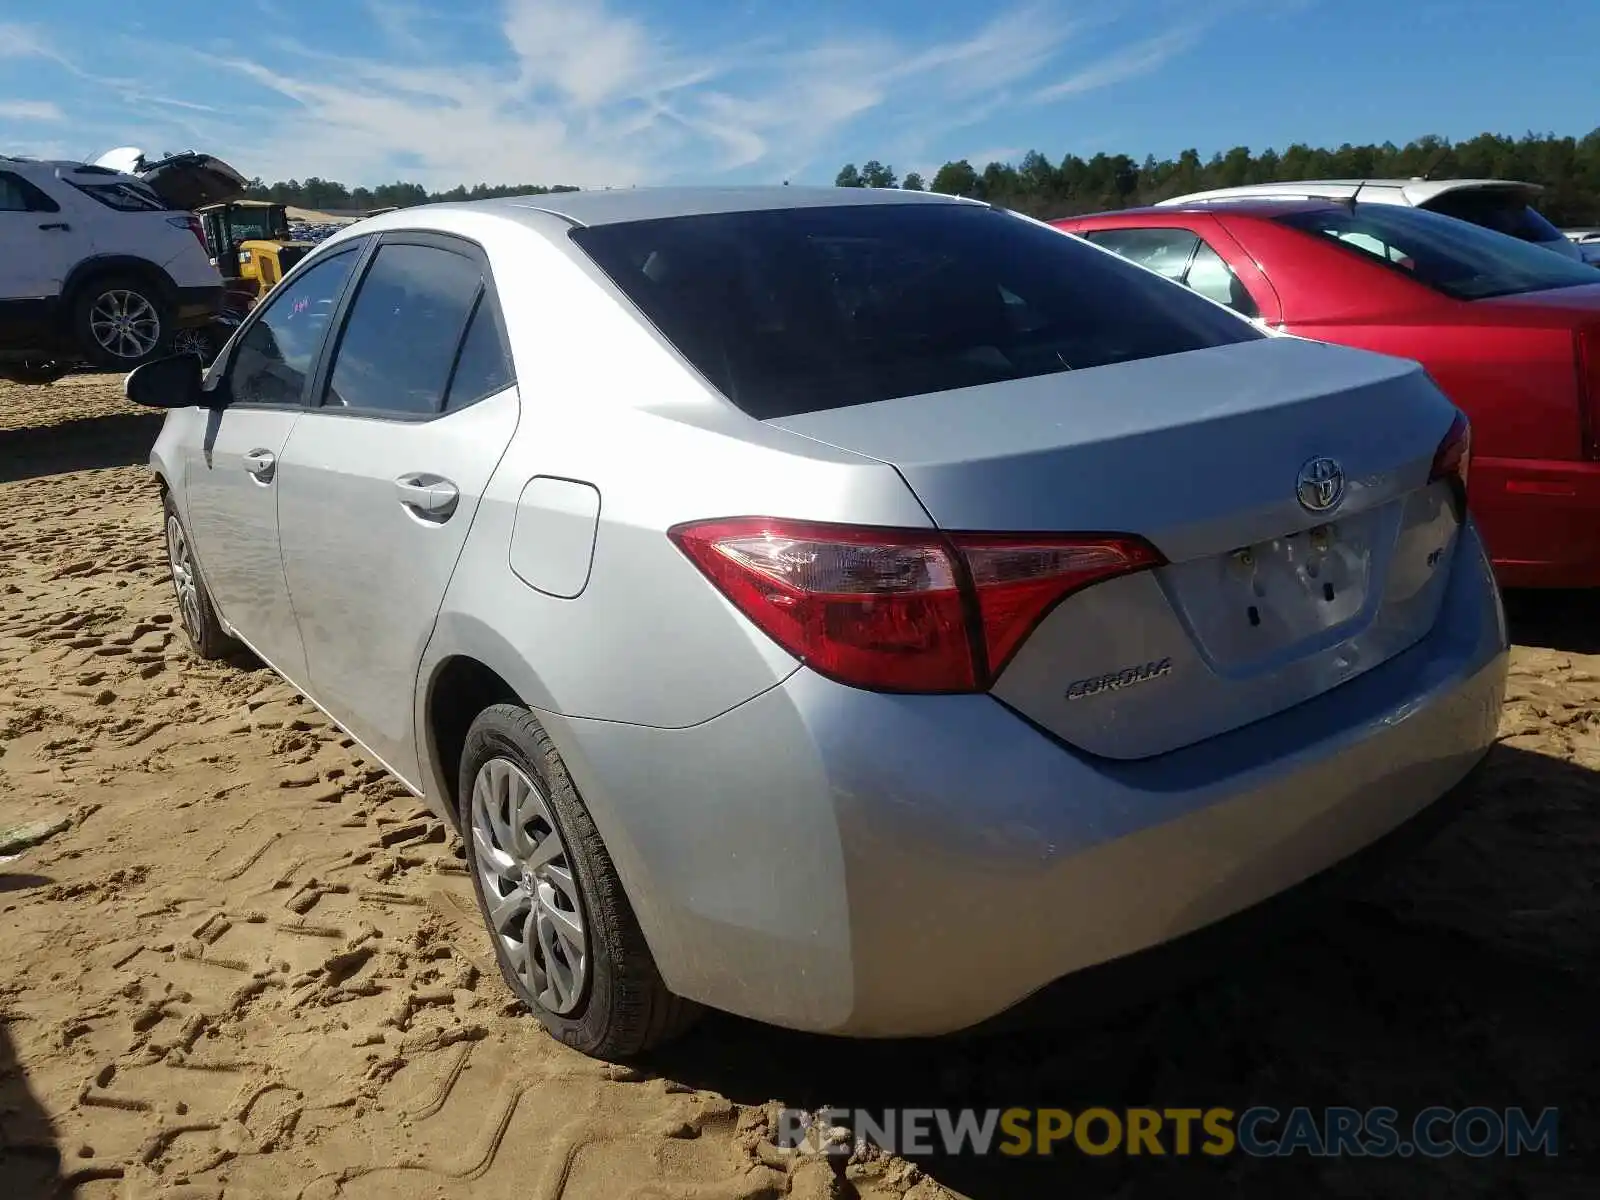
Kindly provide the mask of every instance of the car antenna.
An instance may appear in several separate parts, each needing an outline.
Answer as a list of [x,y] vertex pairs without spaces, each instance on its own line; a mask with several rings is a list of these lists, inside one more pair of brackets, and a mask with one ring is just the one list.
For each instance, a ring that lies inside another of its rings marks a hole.
[[1347,205],[1353,213],[1355,209],[1357,199],[1361,190],[1365,187],[1366,180],[1361,180],[1350,195],[1346,199]]

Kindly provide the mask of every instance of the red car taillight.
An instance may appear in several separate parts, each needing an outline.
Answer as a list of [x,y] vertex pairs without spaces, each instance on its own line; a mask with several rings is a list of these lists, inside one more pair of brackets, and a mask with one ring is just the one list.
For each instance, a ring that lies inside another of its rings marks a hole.
[[1582,431],[1584,455],[1592,460],[1600,460],[1600,329],[1591,328],[1577,332],[1575,336],[1580,410],[1580,426]]
[[991,535],[837,525],[761,518],[739,518],[690,523],[673,528],[668,535],[737,609],[786,650],[820,673],[856,687],[899,692],[968,692],[986,690],[1028,634],[1059,601],[1085,586],[1165,562],[1160,553],[1141,539],[1122,536]]
[[1471,443],[1471,428],[1466,416],[1458,413],[1435,454],[1430,475],[1430,482],[1446,479],[1456,480],[1464,496],[1466,490],[1470,469]]

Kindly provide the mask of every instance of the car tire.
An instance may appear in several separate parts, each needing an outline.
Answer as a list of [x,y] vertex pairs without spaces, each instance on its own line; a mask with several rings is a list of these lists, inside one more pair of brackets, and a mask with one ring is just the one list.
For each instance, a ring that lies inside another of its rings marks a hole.
[[54,383],[68,373],[69,367],[63,363],[52,362],[27,362],[0,364],[0,379],[19,384],[40,386]]
[[86,358],[98,367],[128,371],[164,354],[173,328],[173,308],[161,291],[144,280],[129,276],[111,275],[93,279],[78,290],[71,309],[72,339]]
[[469,869],[480,910],[505,982],[555,1038],[582,1053],[606,1061],[627,1061],[688,1029],[700,1007],[667,991],[610,857],[549,736],[531,712],[514,704],[499,704],[482,711],[467,731],[459,775],[460,817]]
[[225,632],[199,570],[188,533],[170,497],[166,496],[163,503],[164,525],[170,576],[173,583],[180,621],[196,655],[203,660],[215,660],[228,657],[241,649],[241,644]]
[[203,327],[192,327],[178,330],[173,334],[169,349],[172,354],[191,354],[200,360],[202,366],[208,367],[215,358],[221,347],[221,340],[210,329]]

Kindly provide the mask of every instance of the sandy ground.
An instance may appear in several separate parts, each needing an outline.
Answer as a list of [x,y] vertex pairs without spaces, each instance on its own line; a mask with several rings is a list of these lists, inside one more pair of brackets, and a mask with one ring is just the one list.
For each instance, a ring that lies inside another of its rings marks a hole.
[[[443,827],[290,689],[257,665],[200,663],[188,654],[174,618],[146,454],[160,419],[127,407],[113,378],[79,375],[46,389],[0,384],[0,829],[41,821],[68,826],[0,867],[0,1197],[528,1197],[795,1197],[1118,1196],[1592,1195],[1600,1101],[1600,903],[1594,886],[1600,841],[1600,616],[1575,597],[1514,600],[1519,645],[1502,739],[1456,821],[1385,875],[1330,899],[1266,951],[1225,961],[1214,980],[1065,1028],[925,1046],[847,1043],[785,1033],[718,1016],[637,1070],[600,1066],[558,1046],[512,1004],[491,960],[458,853]],[[1408,1114],[1430,1104],[1561,1107],[1562,1154],[1555,1159],[1162,1162],[1121,1157],[903,1162],[869,1154],[846,1169],[783,1160],[766,1142],[776,1105],[1391,1105]]]

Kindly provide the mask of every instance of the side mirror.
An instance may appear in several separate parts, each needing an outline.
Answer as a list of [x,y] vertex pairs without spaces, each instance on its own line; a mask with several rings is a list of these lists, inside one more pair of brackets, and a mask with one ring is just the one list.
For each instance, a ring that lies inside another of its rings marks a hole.
[[186,353],[157,359],[141,365],[129,374],[125,382],[125,395],[132,403],[146,407],[166,409],[206,406],[207,397],[202,389],[203,370],[199,357]]

